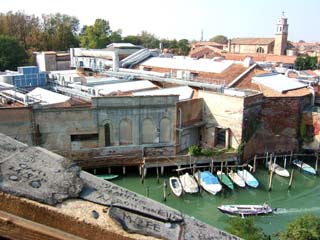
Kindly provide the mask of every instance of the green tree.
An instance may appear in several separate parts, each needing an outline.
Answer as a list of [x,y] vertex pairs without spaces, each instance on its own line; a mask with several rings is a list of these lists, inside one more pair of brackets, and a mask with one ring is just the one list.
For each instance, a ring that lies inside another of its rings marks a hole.
[[279,235],[279,240],[302,240],[300,239],[307,240],[319,240],[320,238],[320,218],[312,215],[307,215],[300,217],[295,220],[291,223],[288,226],[285,232],[281,232]]
[[42,48],[44,50],[48,50],[65,51],[72,47],[77,47],[79,44],[78,36],[77,33],[79,29],[79,20],[75,17],[63,14],[57,13],[58,14],[42,15],[42,30],[43,28],[42,37],[43,37]]
[[13,37],[8,36],[4,35],[0,35],[0,71],[9,70],[16,70],[17,67],[25,64],[27,59],[27,54],[25,50],[18,40]]
[[112,31],[112,32],[109,37],[110,44],[111,43],[117,43],[122,42],[122,35],[121,37],[122,31],[120,29],[116,31]]
[[178,41],[178,46],[179,50],[178,54],[180,55],[187,56],[189,53],[190,49],[190,45],[188,40],[186,39],[182,39]]
[[82,30],[82,32],[80,36],[80,46],[86,48],[98,49],[105,48],[110,42],[109,36],[110,36],[112,32],[109,25],[109,22],[103,19],[96,19],[94,25],[88,26],[84,26]]
[[210,39],[210,41],[222,44],[227,44],[228,40],[228,38],[226,36],[222,35],[217,35],[213,37]]
[[142,31],[140,35],[139,35],[141,42],[142,45],[146,48],[157,48],[159,47],[159,43],[160,43],[159,39],[156,38],[155,35],[151,34],[146,31]]
[[226,231],[237,236],[247,240],[266,240],[270,238],[264,233],[262,229],[255,226],[255,220],[253,217],[249,217],[244,219],[237,217],[233,217],[235,218],[228,218],[227,222],[228,226],[226,227]]
[[134,35],[129,35],[123,38],[123,42],[127,43],[131,43],[137,45],[141,45],[142,43],[140,36]]
[[308,56],[304,57],[300,56],[298,57],[297,57],[294,64],[294,68],[298,70],[312,70],[316,69],[318,64],[318,60],[316,56],[314,57]]

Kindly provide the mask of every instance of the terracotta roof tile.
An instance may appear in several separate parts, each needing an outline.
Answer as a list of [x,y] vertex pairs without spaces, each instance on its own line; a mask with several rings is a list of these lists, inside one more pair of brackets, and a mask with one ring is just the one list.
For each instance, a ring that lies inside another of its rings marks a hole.
[[231,40],[231,43],[234,44],[251,45],[268,45],[272,43],[275,39],[273,38],[235,38]]

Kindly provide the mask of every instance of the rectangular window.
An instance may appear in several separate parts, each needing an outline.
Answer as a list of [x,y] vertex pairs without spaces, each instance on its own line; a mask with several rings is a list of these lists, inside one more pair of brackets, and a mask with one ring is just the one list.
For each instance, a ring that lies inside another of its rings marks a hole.
[[83,141],[94,140],[98,140],[98,134],[79,134],[75,135],[71,135],[71,142],[76,141]]

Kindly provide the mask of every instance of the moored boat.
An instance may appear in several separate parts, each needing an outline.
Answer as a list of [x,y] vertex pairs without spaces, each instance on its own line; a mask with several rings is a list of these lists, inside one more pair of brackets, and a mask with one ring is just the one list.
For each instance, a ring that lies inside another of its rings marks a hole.
[[257,179],[249,172],[245,169],[243,170],[237,170],[238,175],[244,180],[247,185],[251,187],[256,188],[259,186],[259,183]]
[[302,169],[304,171],[311,174],[316,175],[316,172],[314,168],[307,164],[302,162],[302,161],[295,159],[297,160],[293,160],[292,163],[293,164],[298,167]]
[[234,189],[234,186],[232,182],[229,178],[224,172],[218,171],[217,170],[217,175],[221,183],[222,183],[227,187],[232,190]]
[[189,173],[185,173],[185,174],[180,176],[179,178],[183,189],[186,193],[197,193],[199,191],[198,186],[198,185],[193,177]]
[[242,217],[249,216],[264,215],[269,214],[273,212],[273,210],[268,204],[265,204],[261,205],[222,205],[217,208],[223,213],[233,215],[237,215]]
[[182,186],[178,177],[170,177],[169,180],[169,184],[172,191],[177,197],[180,197],[182,195],[183,191]]
[[218,180],[218,178],[208,171],[204,171],[202,172],[198,171],[195,176],[196,179],[201,187],[208,192],[214,195],[216,195],[222,188],[222,186]]
[[245,187],[245,183],[244,181],[236,172],[231,171],[227,173],[229,174],[228,175],[233,182],[238,186],[241,187]]
[[112,174],[102,174],[100,175],[94,175],[97,177],[101,178],[105,180],[111,180],[116,178],[120,175]]
[[[290,175],[289,171],[286,169],[282,167],[276,163],[272,163],[271,166],[271,171],[275,172],[277,175],[285,177],[289,177]],[[270,167],[270,162],[269,165]]]

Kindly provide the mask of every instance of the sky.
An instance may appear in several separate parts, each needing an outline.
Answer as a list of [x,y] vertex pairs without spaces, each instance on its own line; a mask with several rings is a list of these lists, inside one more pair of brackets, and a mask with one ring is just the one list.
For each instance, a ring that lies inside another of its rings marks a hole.
[[101,1],[97,0],[84,1],[78,0],[60,0],[50,1],[28,0],[10,0],[1,5],[0,12],[4,13],[10,11],[23,11],[27,14],[34,14],[38,16],[42,14],[59,13],[66,14],[77,17],[80,21],[81,26],[94,24],[95,19],[100,18],[109,21],[112,30],[116,30],[121,29],[123,36],[139,34],[144,30],[155,35],[159,38],[176,39],[200,40],[202,30],[204,40],[208,40],[215,35],[224,35],[229,38],[240,37],[273,37],[275,32],[275,27],[276,19],[282,15],[282,11],[284,11],[289,23],[289,31],[288,40],[295,41],[303,40],[309,42],[320,41],[320,32],[318,25],[320,22],[320,0],[314,0],[200,0],[105,0]]

